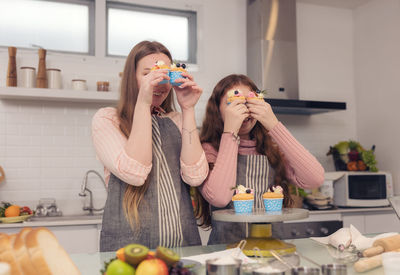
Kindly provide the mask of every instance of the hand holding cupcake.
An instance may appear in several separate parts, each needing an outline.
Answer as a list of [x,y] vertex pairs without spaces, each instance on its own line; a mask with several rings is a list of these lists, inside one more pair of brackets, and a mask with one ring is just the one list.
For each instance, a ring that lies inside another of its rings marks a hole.
[[171,66],[166,65],[163,61],[157,61],[153,67],[152,66],[151,71],[157,70],[160,69],[167,69],[168,71],[168,75],[170,78],[170,80],[164,80],[158,83],[161,84],[165,84],[169,82],[171,85],[175,86],[179,86],[183,83],[178,82],[174,82],[178,79],[181,78],[186,78],[182,76],[182,72],[186,73],[186,65],[184,64],[176,63],[171,64]]
[[242,185],[240,185],[235,189],[235,193],[232,199],[234,206],[235,212],[238,213],[252,213],[253,209],[254,201],[254,190],[246,187]]

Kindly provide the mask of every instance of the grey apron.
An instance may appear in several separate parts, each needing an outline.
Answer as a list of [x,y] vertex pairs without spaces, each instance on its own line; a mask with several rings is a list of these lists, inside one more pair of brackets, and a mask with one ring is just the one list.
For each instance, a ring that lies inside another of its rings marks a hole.
[[[254,190],[255,194],[254,209],[264,208],[262,196],[268,189],[269,185],[272,186],[274,175],[274,170],[270,165],[266,155],[238,155],[237,168],[237,178],[236,185],[243,185]],[[225,244],[227,243],[238,242],[248,236],[248,223],[243,223],[223,222],[212,220],[212,229],[208,243],[208,245],[213,244]],[[233,208],[233,203],[231,202],[224,208],[211,207],[212,211],[223,209],[228,209]]]
[[140,224],[136,224],[136,229],[132,230],[124,215],[122,203],[127,184],[112,174],[108,184],[108,195],[103,216],[103,220],[100,241],[100,251],[114,251],[130,243],[138,243],[153,249],[160,245],[170,247],[200,245],[201,241],[193,211],[189,190],[189,186],[182,181],[180,174],[181,135],[179,130],[171,119],[152,115],[152,136],[153,142],[152,155],[152,169],[147,179],[149,185],[138,207]]

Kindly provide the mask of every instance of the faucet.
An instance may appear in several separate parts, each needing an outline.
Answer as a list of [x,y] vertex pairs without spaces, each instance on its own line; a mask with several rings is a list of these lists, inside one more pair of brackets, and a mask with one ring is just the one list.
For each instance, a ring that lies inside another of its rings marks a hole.
[[88,170],[85,175],[83,180],[81,188],[81,193],[80,191],[79,196],[86,197],[88,192],[89,194],[89,206],[84,206],[83,209],[85,211],[89,211],[89,215],[93,215],[93,211],[100,211],[104,210],[104,206],[101,208],[96,209],[93,205],[93,196],[92,192],[88,187],[87,189],[88,175],[91,173],[93,173],[99,177],[103,183],[104,186],[107,191],[107,187],[105,182],[103,178],[97,171],[93,170]]

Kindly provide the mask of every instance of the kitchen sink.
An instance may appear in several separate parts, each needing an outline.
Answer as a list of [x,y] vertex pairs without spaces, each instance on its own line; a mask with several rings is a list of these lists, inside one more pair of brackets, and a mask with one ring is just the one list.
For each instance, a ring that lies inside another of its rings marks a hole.
[[91,220],[102,219],[102,214],[98,214],[92,215],[84,214],[82,215],[71,215],[59,216],[55,216],[51,217],[47,216],[39,217],[41,216],[35,216],[31,217],[28,221],[35,222],[33,221],[38,221],[42,222],[47,221],[62,221],[81,220]]

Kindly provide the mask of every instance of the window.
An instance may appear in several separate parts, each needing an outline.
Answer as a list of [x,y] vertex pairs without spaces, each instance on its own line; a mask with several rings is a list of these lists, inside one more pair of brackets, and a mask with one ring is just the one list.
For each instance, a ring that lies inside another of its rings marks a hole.
[[84,0],[65,0],[61,1],[31,0],[0,0],[0,46],[12,46],[26,48],[30,48],[39,46],[49,50],[79,53],[94,54],[94,1]]
[[165,45],[171,52],[174,59],[183,62],[196,63],[196,12],[166,9],[116,3],[107,3],[107,55],[118,56],[127,56],[134,45],[143,40],[158,41]]

